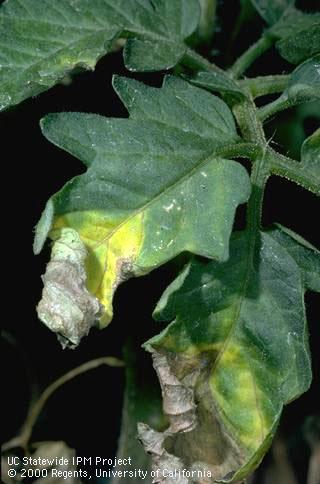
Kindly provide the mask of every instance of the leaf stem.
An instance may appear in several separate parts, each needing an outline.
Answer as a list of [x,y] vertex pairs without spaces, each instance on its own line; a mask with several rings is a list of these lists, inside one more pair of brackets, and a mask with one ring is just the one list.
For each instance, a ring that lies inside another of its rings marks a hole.
[[287,88],[289,76],[287,75],[270,75],[268,76],[260,76],[253,78],[249,78],[238,81],[240,86],[248,90],[251,94],[253,98],[270,94],[281,93]]
[[250,252],[253,253],[260,227],[264,190],[270,173],[269,168],[268,161],[265,155],[267,146],[266,140],[262,125],[257,115],[257,109],[252,98],[247,98],[239,104],[234,106],[234,113],[239,125],[243,137],[255,145],[255,158],[251,174],[252,191],[247,208],[247,226],[249,237],[249,242],[251,247]]
[[32,433],[33,427],[46,402],[53,393],[60,387],[69,381],[83,373],[96,368],[102,365],[106,365],[114,367],[123,367],[124,363],[116,357],[101,357],[87,362],[73,369],[62,376],[49,385],[31,407],[24,424],[19,434],[15,437],[3,445],[2,448],[4,451],[14,447],[19,447],[26,449]]
[[259,109],[258,113],[259,119],[263,122],[278,112],[284,110],[295,104],[285,95],[281,95],[281,96],[272,102],[266,105]]
[[[255,163],[255,160],[259,157],[264,157],[268,162],[270,174],[277,175],[283,177],[299,185],[317,195],[319,195],[319,186],[301,163],[293,159],[287,157],[275,151],[269,146],[263,149],[260,144],[256,143],[245,142],[223,147],[216,151],[216,155],[225,158],[245,158]],[[256,173],[253,178],[260,177]]]
[[214,27],[216,23],[217,17],[216,13],[217,5],[217,0],[200,0],[201,12],[198,26],[197,30],[197,34],[200,40],[200,42],[206,45],[210,45],[212,41],[213,36],[214,32]]
[[307,95],[301,96],[294,96],[289,98],[284,92],[281,96],[272,102],[264,106],[258,110],[258,114],[259,118],[262,122],[266,121],[269,118],[279,112],[284,110],[306,102],[309,102],[313,99]]
[[278,153],[269,148],[267,152],[267,156],[270,168],[271,173],[285,178],[292,181],[315,194],[319,196],[320,194],[320,189],[318,184],[305,168],[303,164]]
[[260,39],[246,50],[235,62],[229,70],[229,72],[233,78],[238,78],[249,68],[252,63],[273,45],[274,41],[270,36],[263,35]]
[[246,141],[254,144],[258,144],[259,146],[264,148],[266,145],[266,139],[264,133],[262,124],[257,115],[257,109],[254,103],[252,98],[248,97],[236,105],[233,106],[233,111],[236,118],[241,131],[242,136]]

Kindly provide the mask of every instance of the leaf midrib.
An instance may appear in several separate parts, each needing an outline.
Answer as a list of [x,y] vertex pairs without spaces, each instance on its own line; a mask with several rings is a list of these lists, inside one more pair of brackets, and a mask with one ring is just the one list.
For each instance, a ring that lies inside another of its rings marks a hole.
[[200,168],[209,163],[213,161],[229,161],[231,160],[226,160],[217,156],[216,159],[214,153],[211,154],[198,162],[191,170],[186,173],[180,178],[170,185],[166,186],[165,188],[149,201],[134,211],[118,225],[104,237],[94,246],[91,248],[94,250],[99,247],[114,235],[121,227],[127,223],[133,218],[143,212],[147,210],[151,205],[155,203],[165,194],[176,188],[179,184],[192,177],[195,172]]
[[[148,122],[149,121],[161,127],[175,129],[180,134],[184,136],[188,136],[192,135],[196,140],[208,142],[209,148],[219,148],[222,146],[221,139],[212,137],[213,133],[209,136],[203,136],[191,130],[186,131],[179,127],[168,123],[151,118],[143,118],[139,119],[134,117],[128,118],[108,118],[108,125],[112,124],[112,121],[117,121],[121,119],[125,122],[131,122],[136,123],[140,121]],[[225,131],[220,128],[213,125],[210,125],[214,130],[219,132],[224,136],[223,143],[225,144],[239,141],[236,132],[230,134],[230,131]],[[114,154],[114,151],[109,151],[96,145],[94,151],[110,155]],[[70,134],[65,134],[68,138],[84,148],[87,149],[88,147],[80,142],[77,138],[75,138]],[[89,131],[87,133],[91,144],[94,144]],[[134,153],[130,151],[130,155],[141,155],[144,153],[138,152]],[[105,117],[98,114],[96,117],[106,121]],[[199,154],[206,151],[199,148]],[[152,156],[163,156],[160,154],[156,154],[152,153]],[[60,148],[65,149],[62,145],[57,144]],[[73,154],[73,152],[67,149],[65,150]],[[129,154],[126,150],[123,154]],[[116,152],[122,154],[121,150]],[[87,161],[83,160],[87,166]],[[88,148],[92,150],[92,147]],[[212,146],[210,147],[209,142]]]

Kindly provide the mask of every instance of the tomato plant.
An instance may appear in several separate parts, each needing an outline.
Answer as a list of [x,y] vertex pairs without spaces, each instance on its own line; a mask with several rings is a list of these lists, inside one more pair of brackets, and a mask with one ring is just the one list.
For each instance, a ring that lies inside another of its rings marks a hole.
[[[176,472],[181,483],[236,482],[247,478],[259,464],[273,440],[284,406],[304,393],[311,384],[311,367],[304,295],[307,290],[320,292],[320,252],[302,236],[275,221],[266,227],[262,222],[265,189],[271,175],[289,180],[318,197],[320,193],[320,128],[302,140],[299,160],[273,143],[270,126],[284,110],[305,105],[316,112],[320,96],[320,13],[300,11],[291,0],[243,1],[236,20],[227,24],[230,29],[223,53],[213,52],[219,22],[223,23],[229,2],[186,0],[63,0],[59,1],[7,0],[0,9],[1,78],[0,83],[0,106],[3,111],[62,82],[70,82],[80,71],[94,68],[101,57],[123,47],[124,64],[130,73],[164,71],[162,86],[154,87],[131,76],[115,75],[111,85],[128,111],[128,117],[107,117],[92,113],[64,112],[48,114],[40,121],[42,133],[50,142],[82,161],[87,171],[71,179],[48,200],[35,230],[34,253],[39,255],[47,239],[51,240],[51,258],[44,273],[42,298],[36,309],[40,320],[57,334],[63,347],[76,347],[92,327],[105,328],[113,319],[113,298],[118,286],[130,278],[144,276],[170,261],[177,275],[162,294],[152,316],[165,324],[139,350],[126,343],[127,386],[118,456],[122,458],[132,454],[154,473],[155,482],[174,482]],[[153,397],[153,389],[143,388],[141,395],[135,387],[134,352],[150,352],[162,391],[163,412]],[[256,41],[236,57],[236,39],[250,22],[265,23]],[[276,73],[268,65],[264,72],[246,77],[270,50],[285,68]],[[236,210],[245,205],[246,221],[242,228],[234,230]],[[150,458],[134,443],[137,434]]]

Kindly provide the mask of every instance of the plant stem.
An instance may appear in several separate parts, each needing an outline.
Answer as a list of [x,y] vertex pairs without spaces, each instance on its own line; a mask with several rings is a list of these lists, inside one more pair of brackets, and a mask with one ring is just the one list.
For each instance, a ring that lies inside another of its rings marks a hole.
[[[262,150],[261,144],[248,142],[244,143],[238,143],[224,147],[216,151],[216,155],[225,158],[245,158],[253,162],[259,157],[264,157],[268,162],[270,174],[277,175],[283,177],[299,185],[317,195],[319,195],[319,188],[318,184],[301,163],[278,153],[268,146]],[[260,178],[260,174],[255,174],[253,178]]]
[[46,388],[35,403],[31,407],[21,431],[18,435],[3,445],[3,450],[7,450],[14,447],[20,447],[26,449],[30,438],[32,434],[33,427],[47,400],[57,389],[69,381],[83,373],[96,368],[102,365],[106,365],[114,367],[123,367],[124,363],[120,360],[114,357],[102,357],[97,359],[91,360],[71,370],[56,380]]
[[249,78],[239,81],[240,86],[250,91],[251,95],[255,98],[261,96],[277,93],[282,93],[286,88],[288,83],[289,75],[271,75],[269,76],[260,76],[253,78]]
[[216,12],[217,4],[217,0],[200,0],[201,13],[198,26],[197,32],[202,44],[203,43],[209,46],[212,41],[213,36],[214,32],[214,27],[217,19]]
[[286,109],[297,104],[292,100],[288,99],[288,97],[284,94],[272,102],[266,105],[259,109],[258,113],[259,119],[263,122],[278,112]]
[[260,121],[264,122],[266,120],[278,112],[295,106],[304,103],[312,101],[312,97],[305,95],[291,97],[289,98],[284,92],[281,96],[272,102],[264,106],[258,110],[258,114]]
[[264,133],[262,124],[258,118],[257,113],[257,109],[252,99],[253,98],[248,97],[240,103],[234,105],[233,110],[234,114],[236,118],[242,134],[243,138],[248,142],[252,143],[257,144],[264,149],[266,145],[266,139]]
[[303,164],[301,163],[286,157],[276,152],[269,148],[267,151],[267,156],[271,172],[271,173],[285,178],[292,181],[315,194],[319,196],[320,194],[320,190],[319,185],[312,175],[310,175]]
[[247,226],[249,238],[250,249],[250,253],[253,254],[260,227],[263,199],[265,186],[270,175],[268,161],[265,155],[267,144],[262,125],[257,116],[257,109],[251,97],[234,106],[234,112],[243,136],[247,140],[256,144],[255,153],[255,158],[251,174],[251,178],[252,190],[247,209]]
[[233,65],[229,70],[230,75],[235,78],[239,78],[258,57],[259,57],[273,45],[274,41],[271,37],[263,35],[263,36],[237,59]]

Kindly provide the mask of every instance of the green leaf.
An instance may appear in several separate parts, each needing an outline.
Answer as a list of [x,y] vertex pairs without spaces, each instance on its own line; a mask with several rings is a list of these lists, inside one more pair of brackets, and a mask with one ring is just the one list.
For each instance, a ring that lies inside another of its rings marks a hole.
[[186,48],[184,40],[191,35],[197,26],[200,12],[198,0],[100,0],[93,2],[89,0],[64,0],[59,2],[31,0],[7,0],[0,9],[0,111],[52,87],[76,67],[94,69],[96,62],[104,55],[112,50],[113,41],[120,36],[132,36],[125,48],[125,61],[128,68],[134,70],[150,70],[167,69],[175,65],[183,55]]
[[297,234],[289,229],[284,227],[277,223],[276,226],[279,230],[272,230],[271,235],[275,239],[287,250],[294,259],[300,268],[304,282],[305,287],[311,291],[320,292],[320,253],[316,248]]
[[320,53],[320,23],[318,22],[306,29],[296,33],[296,34],[277,42],[277,47],[282,57],[288,61],[293,64],[297,64],[314,55]]
[[320,52],[320,13],[308,14],[302,12],[292,7],[286,10],[280,20],[265,33],[277,39],[276,46],[283,58],[293,64],[298,64]]
[[146,349],[151,351],[163,391],[164,408],[171,422],[168,430],[155,436],[153,449],[148,448],[159,466],[154,450],[168,449],[173,458],[187,463],[190,471],[197,469],[210,470],[213,478],[207,482],[226,482],[242,480],[259,464],[273,437],[284,405],[308,389],[311,379],[311,370],[303,296],[306,285],[319,290],[319,253],[295,236],[291,239],[290,232],[277,228],[260,234],[260,243],[253,257],[249,249],[250,243],[246,232],[236,234],[232,237],[230,260],[221,263],[194,259],[173,283],[167,288],[159,302],[154,315],[157,320],[175,320],[163,331],[145,344]]
[[286,90],[287,97],[290,99],[320,99],[320,54],[308,60],[296,68],[290,76],[287,89]]
[[289,78],[287,87],[280,97],[271,103],[263,107],[259,111],[260,119],[264,120],[277,112],[305,102],[320,100],[320,54],[304,62],[293,71]]
[[195,85],[206,89],[210,91],[224,93],[228,93],[238,98],[244,98],[246,95],[239,85],[225,73],[222,71],[214,71],[210,72],[199,72],[193,77],[188,77],[189,82]]
[[183,44],[178,45],[169,41],[164,41],[155,43],[148,40],[128,39],[124,49],[124,58],[126,66],[132,71],[152,71],[166,69],[172,67],[180,61],[185,51],[185,45]]
[[320,186],[320,127],[315,133],[305,140],[302,146],[301,151],[301,162],[304,170],[308,171],[316,180]]
[[263,19],[270,25],[275,24],[282,16],[287,9],[295,3],[295,0],[251,0],[252,5],[253,5]]
[[[88,251],[87,266],[87,286],[105,308],[100,324],[105,326],[112,318],[112,296],[118,284],[129,276],[145,274],[185,250],[207,257],[226,261],[229,253],[228,244],[237,205],[246,201],[250,191],[250,183],[246,170],[236,162],[219,158],[218,149],[238,141],[233,117],[227,105],[220,99],[178,78],[167,77],[162,88],[152,88],[133,80],[115,77],[114,87],[130,112],[130,119],[109,119],[93,114],[64,113],[48,115],[42,122],[43,133],[49,140],[81,159],[89,167],[86,173],[73,179],[51,199],[54,210],[54,221],[50,236],[59,240],[62,228],[68,227],[78,232]],[[41,222],[38,240],[43,242],[45,224]],[[50,219],[43,214],[42,220]],[[37,252],[42,245],[36,244]]]

